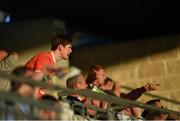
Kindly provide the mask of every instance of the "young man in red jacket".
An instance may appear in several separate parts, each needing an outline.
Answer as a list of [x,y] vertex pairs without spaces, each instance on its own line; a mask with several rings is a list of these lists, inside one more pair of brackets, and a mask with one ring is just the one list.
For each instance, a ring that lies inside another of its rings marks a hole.
[[[36,55],[29,60],[25,65],[25,67],[29,69],[34,71],[35,72],[35,76],[34,79],[37,80],[48,80],[55,74],[49,71],[50,69],[52,70],[56,68],[55,66],[56,62],[57,61],[61,59],[67,60],[72,51],[72,40],[67,37],[68,36],[62,35],[56,35],[56,36],[52,38],[51,43],[51,51],[43,52],[41,52]],[[41,95],[38,94],[41,92],[40,89],[36,89],[34,97],[37,98]]]

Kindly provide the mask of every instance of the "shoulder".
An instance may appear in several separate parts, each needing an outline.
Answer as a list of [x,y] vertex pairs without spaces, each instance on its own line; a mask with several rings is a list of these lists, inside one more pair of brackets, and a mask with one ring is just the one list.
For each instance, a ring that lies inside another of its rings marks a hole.
[[40,52],[35,56],[50,56],[51,54],[51,52],[50,51],[46,51],[44,52]]
[[41,52],[34,56],[38,59],[40,58],[41,60],[43,58],[44,59],[51,58],[52,57],[51,52],[47,51],[48,52]]

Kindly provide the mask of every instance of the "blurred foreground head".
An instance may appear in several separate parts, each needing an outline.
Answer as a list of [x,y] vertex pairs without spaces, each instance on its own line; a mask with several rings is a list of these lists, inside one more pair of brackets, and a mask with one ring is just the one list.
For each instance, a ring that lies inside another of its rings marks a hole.
[[[14,80],[12,80],[11,83],[11,91],[15,92],[19,95],[23,97],[32,97],[34,92],[34,88],[32,86],[22,82],[18,82],[18,80],[16,79]],[[32,79],[34,74],[34,72],[25,68],[22,66],[15,68],[13,72],[12,71],[12,75],[16,76],[20,78],[22,77],[23,78]],[[27,80],[22,80],[25,81]]]
[[[38,112],[38,117],[43,120],[54,120],[58,118],[57,114],[58,116],[58,114],[55,110],[47,109],[39,109]],[[54,97],[50,95],[46,95],[42,96],[40,100],[44,101],[45,102],[50,106],[55,107],[57,107],[58,104],[58,100]]]

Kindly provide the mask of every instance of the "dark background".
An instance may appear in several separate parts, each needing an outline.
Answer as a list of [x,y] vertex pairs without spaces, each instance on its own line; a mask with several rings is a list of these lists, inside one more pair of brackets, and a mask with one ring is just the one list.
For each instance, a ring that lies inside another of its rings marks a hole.
[[100,36],[105,37],[115,42],[130,40],[135,40],[140,38],[158,36],[179,33],[180,29],[178,28],[180,27],[179,20],[180,20],[179,16],[180,12],[178,1],[168,0],[116,0],[118,1],[112,0],[107,1],[95,0],[97,1],[89,0],[22,0],[24,1],[18,0],[2,0],[0,3],[0,10],[6,11],[10,14],[12,18],[12,22],[33,19],[38,18],[42,18],[48,17],[57,18],[66,22],[66,25],[69,29],[74,30],[82,31],[88,33]]

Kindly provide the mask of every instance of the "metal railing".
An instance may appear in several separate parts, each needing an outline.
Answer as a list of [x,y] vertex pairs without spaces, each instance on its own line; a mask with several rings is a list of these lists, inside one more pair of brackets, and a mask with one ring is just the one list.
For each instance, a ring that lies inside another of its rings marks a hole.
[[[150,110],[158,111],[164,113],[173,113],[180,116],[180,112],[168,109],[157,108],[157,107],[139,102],[137,101],[133,101],[126,99],[120,98],[122,97],[117,97],[105,94],[94,92],[93,92],[90,90],[78,90],[68,89],[60,86],[54,85],[47,85],[46,83],[34,81],[27,78],[18,77],[7,73],[2,73],[1,71],[0,76],[1,78],[8,79],[7,81],[9,81],[13,80],[19,82],[26,83],[32,86],[38,86],[47,89],[51,90],[55,90],[59,92],[59,95],[68,95],[73,93],[74,94],[78,94],[88,98],[101,100],[118,105],[119,110],[120,109],[123,109],[129,107],[137,107],[144,108]],[[23,98],[13,94],[9,92],[1,92],[0,95],[0,99],[3,100],[8,100],[18,102],[24,102],[33,106],[35,106],[39,108],[48,108],[57,111],[57,112],[61,110],[59,108],[55,108],[50,105],[48,105],[41,101],[36,100],[32,98]],[[118,107],[116,107],[105,110],[101,108],[98,108],[92,105],[85,105],[81,103],[77,103],[75,104],[83,107],[92,109],[97,111],[106,112],[110,112],[114,114],[116,113],[118,113],[113,110]],[[180,102],[172,100],[162,97],[155,95],[150,94],[150,96],[158,98],[161,100],[169,101],[170,102],[177,105],[180,105]],[[112,117],[108,119],[112,119],[114,117]],[[33,118],[33,115],[32,116]]]

